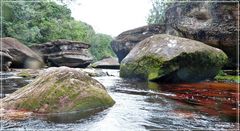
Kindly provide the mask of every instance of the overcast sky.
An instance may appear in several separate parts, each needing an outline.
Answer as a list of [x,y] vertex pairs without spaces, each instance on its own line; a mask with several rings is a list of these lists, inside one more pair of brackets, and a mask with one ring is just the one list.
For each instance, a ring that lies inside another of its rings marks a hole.
[[99,33],[103,33],[108,34],[114,36],[116,36],[122,32],[130,29],[145,25],[147,24],[146,21],[149,11],[151,7],[151,1],[149,0],[78,0],[78,4],[72,4],[70,7],[72,11],[72,15],[76,20],[80,20],[89,24],[93,26],[94,30]]

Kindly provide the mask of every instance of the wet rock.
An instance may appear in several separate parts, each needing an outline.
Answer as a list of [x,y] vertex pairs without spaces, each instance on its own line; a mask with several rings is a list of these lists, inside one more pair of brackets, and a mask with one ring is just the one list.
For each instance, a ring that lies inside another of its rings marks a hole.
[[117,56],[120,64],[123,58],[124,59],[133,47],[139,43],[137,42],[139,42],[150,36],[157,34],[160,34],[164,32],[165,30],[165,26],[161,25],[147,25],[149,26],[145,26],[141,27],[126,31],[117,36],[111,43],[111,46],[113,50]]
[[1,50],[0,52],[1,60],[2,58],[1,62],[2,61],[1,67],[1,71],[10,71],[10,68],[13,58],[9,55],[8,51],[9,52],[8,50]]
[[39,76],[39,74],[43,71],[45,70],[41,70],[33,69],[35,70],[31,69],[13,69],[12,71],[16,72],[17,73],[16,76],[30,79],[37,78],[35,77]]
[[[32,116],[32,112],[21,111],[17,110],[7,110],[1,109],[0,116],[2,119],[3,120],[8,120],[7,122],[5,121],[2,123],[0,124],[3,124],[5,128],[16,128],[21,126],[17,126],[17,125],[10,122],[10,121],[15,120],[19,120],[17,121],[21,120],[19,121],[25,120],[31,117]],[[7,123],[4,123],[5,122]],[[9,124],[10,123],[12,124]]]
[[63,112],[80,111],[84,111],[102,108],[103,109],[107,107],[111,106],[115,103],[113,99],[109,96],[104,86],[97,81],[88,76],[80,70],[66,67],[58,67],[60,68],[52,67],[54,68],[49,68],[38,76],[33,82],[22,88],[16,91],[3,99],[2,99],[4,110],[24,110],[31,111],[39,113],[50,113]]
[[76,41],[62,40],[55,40],[57,41],[48,42],[44,44],[34,45],[30,48],[32,49],[40,54],[44,59],[45,63],[48,63],[48,66],[59,66],[78,67],[86,67],[91,63],[93,59],[88,49],[91,46],[88,44]]
[[1,38],[2,44],[1,49],[1,53],[3,56],[4,65],[3,66],[6,71],[10,64],[12,66],[10,67],[19,68],[38,68],[42,66],[43,65],[43,61],[41,57],[25,45],[21,43],[17,40],[13,38],[7,37],[3,38]]
[[118,58],[114,58],[110,57],[108,58],[106,58],[96,62],[90,65],[90,67],[96,68],[109,69],[119,69],[120,67],[120,65],[117,59]]
[[227,61],[227,57],[224,52],[219,49],[212,47],[200,42],[184,38],[164,34],[152,36],[142,41],[131,50],[131,51],[124,59],[121,63],[120,72],[120,77],[133,78],[139,78],[144,80],[148,80],[164,82],[195,82],[204,80],[209,78],[213,78]]
[[80,69],[89,76],[92,77],[97,77],[108,76],[107,72],[105,72],[101,69],[89,68],[83,68],[85,69]]
[[239,30],[237,24],[238,18],[238,14],[239,10],[236,2],[228,2],[230,3],[222,2],[189,2],[184,4],[176,2],[176,3],[169,7],[165,14],[166,18],[166,24],[168,25],[166,29],[166,33],[200,41],[211,46],[221,49],[228,55],[230,62],[227,67],[236,67],[237,63],[237,47],[238,39],[237,35]]

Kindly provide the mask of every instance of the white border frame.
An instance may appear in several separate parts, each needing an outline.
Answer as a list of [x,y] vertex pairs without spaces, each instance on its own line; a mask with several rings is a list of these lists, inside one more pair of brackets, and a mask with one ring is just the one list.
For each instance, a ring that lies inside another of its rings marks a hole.
[[[231,3],[237,3],[238,5],[238,20],[237,25],[238,31],[237,35],[238,33],[237,40],[238,38],[237,51],[237,62],[238,66],[237,67],[238,79],[240,78],[239,73],[240,73],[239,69],[240,64],[239,63],[239,45],[239,27],[239,21],[240,21],[239,17],[240,13],[239,2],[238,0],[232,1],[225,1],[227,0],[219,1],[201,1],[200,0],[194,1],[168,1],[162,0],[165,1],[167,3],[179,2],[182,3],[195,2],[199,3],[204,2],[209,2],[214,3],[212,2]],[[240,104],[239,97],[240,99],[239,88],[240,84],[238,82],[237,87],[237,99],[236,103],[237,109],[237,130],[240,130],[239,123],[240,125],[239,111]],[[1,12],[0,16],[4,16],[3,15],[3,12],[2,7],[4,2],[36,2],[41,2],[43,1],[37,1],[39,0],[33,1],[35,0],[31,1],[18,0],[20,1],[14,0],[0,0],[1,2]],[[0,38],[2,38],[3,34],[2,25],[2,17],[1,18],[1,22],[0,29],[1,35],[0,33]],[[0,90],[1,95],[2,93],[2,75],[1,74]],[[2,50],[2,39],[1,39],[0,44]],[[1,100],[0,108],[1,110],[2,108],[2,101]],[[1,123],[1,127],[0,130],[3,130],[3,126]],[[198,130],[210,130],[208,129],[195,129]],[[45,2],[51,2],[51,0],[47,0],[43,2]],[[51,130],[49,129],[37,129],[39,130]],[[32,128],[28,129],[25,130],[37,130],[35,129],[31,129]],[[2,54],[1,56],[1,66],[2,64]],[[153,130],[160,130],[158,129],[150,129]],[[2,122],[2,117],[0,118],[1,122]],[[166,129],[159,129],[161,130],[165,130]],[[2,70],[2,65],[1,67],[1,72]],[[1,112],[0,112],[2,115],[2,109]],[[166,130],[171,130],[172,129],[168,129]]]

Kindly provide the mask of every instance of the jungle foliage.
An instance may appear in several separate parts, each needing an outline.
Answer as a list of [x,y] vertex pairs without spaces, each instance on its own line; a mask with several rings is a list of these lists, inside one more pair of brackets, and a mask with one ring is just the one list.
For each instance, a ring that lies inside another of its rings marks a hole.
[[64,39],[80,41],[88,43],[92,45],[91,52],[94,56],[96,60],[109,56],[113,56],[113,53],[111,49],[110,44],[112,37],[107,35],[101,34],[97,34],[91,26],[84,22],[75,20],[71,16],[71,10],[64,4],[59,4],[53,1],[42,0],[34,2],[30,2],[27,0],[23,1],[15,2],[3,2],[1,15],[2,23],[2,37],[11,37],[15,38],[19,40],[23,43],[29,46],[35,44],[39,44],[59,39]]

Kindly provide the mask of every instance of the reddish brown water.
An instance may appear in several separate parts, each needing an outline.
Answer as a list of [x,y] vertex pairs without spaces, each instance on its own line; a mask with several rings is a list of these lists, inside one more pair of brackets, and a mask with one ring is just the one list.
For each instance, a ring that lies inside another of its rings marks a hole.
[[163,84],[159,85],[159,89],[164,92],[170,92],[176,95],[174,96],[169,96],[170,98],[186,103],[193,105],[201,112],[210,115],[222,116],[230,118],[231,121],[237,121],[237,114],[239,110],[237,107],[237,103],[238,97],[236,96],[239,96],[238,84],[228,83],[206,82],[202,82],[201,83],[197,83],[175,84]]

